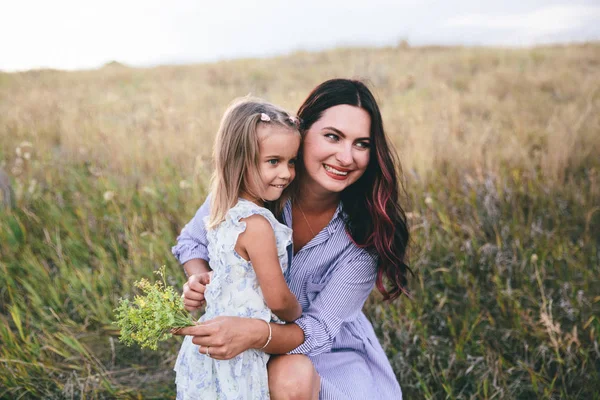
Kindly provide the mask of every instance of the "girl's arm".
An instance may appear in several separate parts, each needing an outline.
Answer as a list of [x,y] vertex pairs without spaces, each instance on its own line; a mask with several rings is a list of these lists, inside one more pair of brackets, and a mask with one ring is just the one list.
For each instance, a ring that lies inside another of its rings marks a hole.
[[193,343],[204,346],[210,346],[210,352],[216,359],[230,359],[251,348],[262,349],[269,354],[305,354],[311,356],[330,351],[334,339],[338,334],[343,323],[351,321],[360,315],[365,301],[373,289],[376,277],[376,261],[365,252],[341,261],[333,267],[331,277],[325,284],[313,285],[308,290],[309,297],[315,296],[301,317],[293,323],[284,325],[271,323],[272,339],[267,347],[263,349],[268,339],[269,329],[264,321],[256,319],[237,317],[218,317],[191,327],[181,329],[177,334],[194,336]]
[[[331,278],[325,283],[316,285],[310,284],[307,288],[309,297],[315,296],[299,318],[295,320],[293,324],[282,325],[271,323],[272,333],[272,339],[264,351],[271,354],[303,354],[311,356],[330,351],[334,340],[340,331],[342,324],[353,320],[361,314],[364,303],[374,287],[376,276],[376,261],[369,255],[361,250],[359,254],[355,254],[349,258],[341,259],[332,267]],[[261,348],[265,344],[269,333],[263,333],[262,342],[260,344],[259,326],[256,325],[257,348]],[[264,331],[269,331],[265,324]]]
[[260,286],[267,305],[275,315],[288,322],[296,320],[302,314],[302,309],[296,298],[287,285],[282,271],[277,252],[275,235],[271,225],[262,215],[253,215],[242,220],[246,223],[246,230],[239,235],[235,250],[243,257],[251,262],[256,274]]

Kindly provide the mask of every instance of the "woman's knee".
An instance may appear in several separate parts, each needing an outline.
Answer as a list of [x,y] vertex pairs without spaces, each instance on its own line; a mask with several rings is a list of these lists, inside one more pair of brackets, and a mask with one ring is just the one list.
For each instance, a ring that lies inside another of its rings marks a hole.
[[269,387],[271,398],[275,400],[299,400],[318,399],[318,395],[320,386],[320,379],[312,363],[308,357],[303,355],[280,355],[272,358],[269,362],[268,367]]

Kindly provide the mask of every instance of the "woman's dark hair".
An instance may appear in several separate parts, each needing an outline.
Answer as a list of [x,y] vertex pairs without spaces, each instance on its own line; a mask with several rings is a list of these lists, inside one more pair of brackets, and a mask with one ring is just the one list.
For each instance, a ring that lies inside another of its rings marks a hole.
[[[378,268],[376,285],[386,300],[395,299],[403,293],[408,294],[407,283],[407,274],[412,272],[405,261],[409,239],[409,231],[405,213],[399,202],[401,169],[397,155],[389,143],[384,132],[381,114],[375,98],[365,84],[357,80],[341,79],[332,79],[322,83],[315,88],[300,107],[297,114],[300,119],[300,130],[304,135],[315,122],[319,120],[325,110],[338,105],[349,105],[359,107],[367,111],[371,119],[370,137],[371,135],[370,160],[364,175],[356,182],[344,190],[341,194],[343,210],[347,216],[345,222],[347,233],[357,245],[376,255],[378,260]],[[384,285],[384,276],[387,281]]]

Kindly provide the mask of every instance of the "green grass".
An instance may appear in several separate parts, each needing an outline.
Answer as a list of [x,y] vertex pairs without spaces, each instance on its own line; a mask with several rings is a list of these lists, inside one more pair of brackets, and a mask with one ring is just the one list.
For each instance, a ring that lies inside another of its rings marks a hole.
[[[482,183],[464,180],[450,190],[431,184],[420,186],[413,183],[415,209],[422,215],[414,220],[415,245],[418,249],[413,266],[420,272],[416,280],[414,302],[402,301],[396,309],[372,303],[368,309],[385,344],[407,398],[556,398],[591,399],[600,397],[600,359],[598,351],[600,320],[599,250],[600,214],[597,194],[589,193],[589,177],[551,191],[539,183],[514,172],[511,177],[487,177]],[[423,195],[432,197],[431,205],[424,204]]]
[[400,150],[407,174],[408,208],[413,239],[410,262],[416,276],[411,280],[412,298],[383,304],[375,291],[364,306],[388,355],[407,399],[600,399],[600,90],[598,44],[579,46],[523,50],[457,49],[346,49],[266,60],[245,60],[212,65],[134,70],[0,74],[0,164],[8,173],[17,198],[13,209],[0,209],[0,398],[162,398],[174,396],[174,363],[180,339],[165,342],[156,352],[121,345],[111,320],[119,297],[133,294],[133,283],[165,264],[171,283],[180,289],[185,276],[169,251],[183,225],[191,218],[207,193],[207,143],[224,104],[252,86],[256,94],[297,105],[315,82],[332,74],[346,76],[357,70],[372,80],[379,93],[387,128]]
[[[591,177],[582,177],[551,191],[536,181],[514,171],[510,177],[487,177],[483,182],[457,177],[449,188],[446,179],[410,183],[412,202],[411,217],[414,240],[412,264],[417,273],[413,283],[414,300],[403,299],[389,305],[374,294],[365,307],[385,347],[407,398],[597,398],[600,391],[600,358],[598,351],[600,324],[599,248],[600,216],[597,193],[590,193]],[[119,191],[109,181],[88,175],[83,168],[72,167],[68,173],[48,172],[47,185],[22,200],[14,211],[4,211],[0,220],[1,274],[0,361],[3,365],[0,378],[4,398],[29,397],[136,397],[160,397],[174,394],[172,368],[179,342],[175,338],[155,353],[122,346],[111,323],[111,312],[120,296],[132,293],[132,282],[166,263],[174,285],[183,284],[183,274],[168,252],[177,233],[204,193],[201,187],[186,191],[173,184]],[[104,201],[106,189],[116,190],[113,200]]]

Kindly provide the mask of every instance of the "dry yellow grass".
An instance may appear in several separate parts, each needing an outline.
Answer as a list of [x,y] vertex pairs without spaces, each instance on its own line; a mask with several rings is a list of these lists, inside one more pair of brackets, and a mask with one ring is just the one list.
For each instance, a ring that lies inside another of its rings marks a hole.
[[429,48],[342,49],[319,53],[298,53],[279,58],[240,60],[199,65],[133,69],[118,66],[79,72],[37,71],[15,74],[0,74],[0,134],[1,158],[9,171],[15,164],[14,150],[22,140],[33,143],[37,154],[45,154],[57,160],[92,163],[97,168],[136,180],[156,174],[166,160],[180,168],[185,177],[202,170],[210,156],[213,136],[224,108],[234,97],[251,93],[268,99],[295,111],[312,87],[330,77],[357,77],[369,80],[380,102],[386,127],[401,154],[405,170],[422,176],[452,168],[473,174],[489,171],[496,172],[506,167],[541,173],[553,182],[560,182],[570,170],[574,172],[589,160],[600,155],[600,44],[527,49]]
[[599,399],[600,296],[598,250],[600,242],[600,43],[527,49],[431,48],[342,49],[261,60],[241,60],[201,65],[137,69],[115,66],[80,72],[38,71],[0,75],[0,168],[0,199],[15,206],[0,209],[0,398],[174,398],[173,362],[180,344],[174,339],[152,353],[118,343],[113,312],[119,297],[132,294],[132,283],[166,263],[171,283],[180,289],[184,275],[169,251],[184,223],[190,219],[205,195],[213,135],[226,105],[235,97],[251,93],[295,110],[313,86],[330,77],[357,77],[369,80],[380,102],[386,129],[399,150],[407,175],[412,241],[410,263],[417,275],[410,282],[414,297],[383,305],[375,294],[364,305],[407,398],[492,399],[536,398]]

